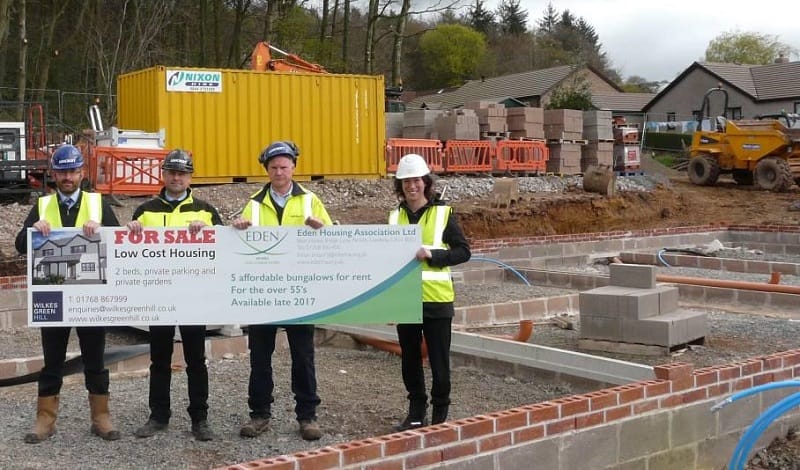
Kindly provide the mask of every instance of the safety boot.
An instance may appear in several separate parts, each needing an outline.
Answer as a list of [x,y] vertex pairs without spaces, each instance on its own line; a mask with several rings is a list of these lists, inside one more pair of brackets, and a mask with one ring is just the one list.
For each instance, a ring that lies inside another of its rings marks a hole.
[[436,425],[434,424],[439,424],[447,421],[448,412],[449,408],[449,405],[433,405],[432,411],[431,424]]
[[110,419],[109,402],[109,394],[89,394],[89,400],[91,416],[91,432],[105,440],[110,441],[121,439],[121,433],[115,429]]
[[415,402],[411,401],[409,405],[409,410],[405,419],[394,427],[396,431],[404,431],[423,427],[427,425],[426,413],[427,409],[427,402]]
[[39,443],[51,437],[56,431],[55,424],[58,411],[59,395],[38,397],[36,420],[33,432],[29,433],[24,436],[24,442],[31,444]]
[[299,421],[299,431],[302,438],[307,441],[311,441],[318,440],[322,437],[322,433],[321,429],[316,420],[313,419],[309,420],[303,420]]

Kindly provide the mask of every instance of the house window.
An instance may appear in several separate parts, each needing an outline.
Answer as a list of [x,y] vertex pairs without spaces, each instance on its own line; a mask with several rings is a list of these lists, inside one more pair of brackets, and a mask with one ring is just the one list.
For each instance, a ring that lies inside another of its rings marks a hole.
[[42,255],[45,256],[53,256],[54,254],[54,249],[45,249],[43,250],[42,251]]
[[732,108],[728,108],[727,115],[730,119],[737,120],[743,119],[742,118],[742,108],[740,107],[730,107]]
[[70,247],[70,252],[73,254],[82,253],[86,253],[86,245],[78,245]]
[[676,113],[674,112],[668,112],[667,115],[667,122],[675,122],[676,120]]
[[89,262],[85,263],[81,263],[81,268],[82,272],[95,272],[96,270],[96,264],[93,262]]
[[800,102],[795,102],[794,105],[794,113],[796,114],[800,114]]

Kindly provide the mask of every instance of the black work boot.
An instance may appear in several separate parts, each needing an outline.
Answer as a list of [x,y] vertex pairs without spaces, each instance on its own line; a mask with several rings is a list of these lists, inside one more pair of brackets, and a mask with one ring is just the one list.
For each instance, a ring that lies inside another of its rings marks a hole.
[[434,424],[439,424],[447,421],[448,412],[449,408],[449,405],[433,405],[432,411],[431,424],[436,425]]
[[423,427],[427,425],[426,413],[427,409],[427,402],[410,402],[408,414],[403,421],[395,426],[395,431],[404,431]]
[[197,441],[209,441],[213,440],[214,436],[208,424],[207,420],[201,420],[192,424],[191,431],[193,435]]
[[136,437],[143,438],[151,437],[152,436],[159,432],[165,431],[168,427],[168,423],[164,423],[157,421],[153,418],[149,418],[147,422],[143,425],[137,429],[136,429],[134,433]]

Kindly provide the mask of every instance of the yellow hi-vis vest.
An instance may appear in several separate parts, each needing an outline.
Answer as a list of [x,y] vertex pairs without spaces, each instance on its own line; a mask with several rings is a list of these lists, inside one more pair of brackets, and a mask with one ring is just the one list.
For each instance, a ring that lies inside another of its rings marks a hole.
[[[453,302],[455,297],[450,268],[446,266],[442,268],[431,267],[427,262],[423,262],[422,279],[422,302]],[[446,226],[452,209],[448,206],[431,206],[425,212],[417,224],[422,227],[422,239],[423,247],[430,249],[449,249],[448,245],[442,241],[443,233]],[[389,215],[389,225],[409,225],[407,214],[404,210],[394,209]]]
[[213,225],[211,212],[203,210],[189,211],[181,212],[181,207],[193,204],[193,198],[189,196],[179,203],[171,212],[145,211],[138,217],[138,221],[145,227],[183,227],[187,226],[193,221],[201,221],[208,225]]
[[[82,201],[75,222],[75,227],[81,227],[90,220],[98,223],[102,223],[102,198],[101,194],[82,191]],[[45,220],[54,228],[61,228],[63,225],[60,214],[58,196],[55,194],[38,198],[38,210],[40,219]]]
[[314,215],[313,204],[314,197],[312,193],[307,192],[300,195],[289,197],[283,210],[282,223],[278,220],[277,213],[268,194],[262,203],[253,199],[249,200],[242,213],[243,218],[250,221],[253,226],[300,226],[304,225],[307,218]]

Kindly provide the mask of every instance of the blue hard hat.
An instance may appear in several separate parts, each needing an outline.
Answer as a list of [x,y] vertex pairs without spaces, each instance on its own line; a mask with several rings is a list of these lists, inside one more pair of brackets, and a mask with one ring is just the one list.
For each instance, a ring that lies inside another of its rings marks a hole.
[[54,170],[67,170],[81,168],[84,164],[84,159],[82,154],[79,149],[74,146],[69,144],[65,144],[57,148],[55,152],[53,153],[51,161],[51,168]]
[[291,158],[295,163],[300,154],[299,148],[291,141],[276,141],[263,150],[259,157],[259,162],[264,165],[266,165],[270,159],[280,156]]

